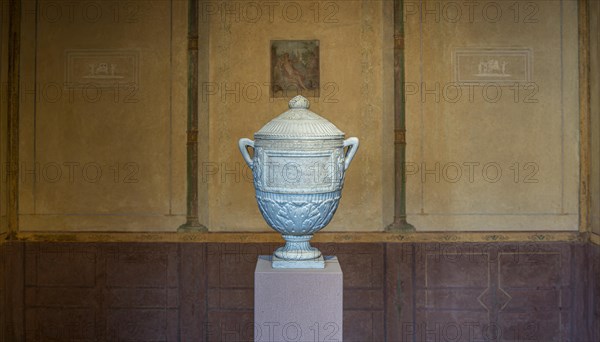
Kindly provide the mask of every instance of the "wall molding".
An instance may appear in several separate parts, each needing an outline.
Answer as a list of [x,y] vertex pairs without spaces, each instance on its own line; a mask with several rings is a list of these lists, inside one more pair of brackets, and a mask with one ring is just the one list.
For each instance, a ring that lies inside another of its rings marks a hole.
[[[449,243],[474,242],[479,243],[524,242],[534,243],[539,242],[588,242],[588,234],[575,231],[520,231],[518,232],[429,232],[407,233],[372,232],[322,232],[316,235],[311,242],[320,243],[387,243],[391,242],[412,243],[424,243],[428,242]],[[221,232],[199,233],[192,232],[180,233],[171,232],[163,233],[133,232],[124,233],[114,232],[87,232],[83,233],[61,232],[21,232],[17,234],[17,240],[32,242],[147,242],[200,243],[204,242],[217,243],[283,243],[280,234],[267,232]],[[595,243],[600,244],[600,236],[595,234]]]
[[589,25],[588,0],[579,0],[578,5],[578,11],[579,55],[579,96],[580,138],[580,174],[579,205],[579,230],[583,232],[591,230],[590,212],[591,196],[590,192],[591,150],[591,132],[590,127],[591,123],[590,92],[590,38]]
[[595,233],[590,233],[589,238],[589,242],[593,244],[598,245],[600,246],[600,235]]

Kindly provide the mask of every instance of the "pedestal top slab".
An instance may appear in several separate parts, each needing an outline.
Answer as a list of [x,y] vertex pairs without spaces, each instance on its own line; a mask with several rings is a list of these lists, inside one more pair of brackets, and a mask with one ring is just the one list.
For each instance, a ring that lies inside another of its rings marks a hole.
[[256,266],[255,273],[320,273],[329,274],[327,273],[335,274],[342,273],[342,271],[337,256],[325,256],[325,268],[272,268],[272,255],[260,255]]

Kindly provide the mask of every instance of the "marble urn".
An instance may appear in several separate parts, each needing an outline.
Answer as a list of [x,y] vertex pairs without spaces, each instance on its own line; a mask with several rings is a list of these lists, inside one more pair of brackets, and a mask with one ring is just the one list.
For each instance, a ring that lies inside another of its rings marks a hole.
[[[289,101],[289,109],[269,122],[254,134],[254,141],[246,138],[239,139],[239,147],[244,159],[253,172],[253,179],[259,210],[270,227],[282,234],[286,244],[274,252],[272,264],[273,268],[325,268],[324,259],[320,251],[309,243],[314,233],[325,227],[331,220],[339,204],[346,171],[358,149],[359,141],[355,136],[344,140],[345,134],[329,121],[309,110],[309,101],[302,96],[297,96]],[[253,157],[250,156],[249,148],[253,149]]]

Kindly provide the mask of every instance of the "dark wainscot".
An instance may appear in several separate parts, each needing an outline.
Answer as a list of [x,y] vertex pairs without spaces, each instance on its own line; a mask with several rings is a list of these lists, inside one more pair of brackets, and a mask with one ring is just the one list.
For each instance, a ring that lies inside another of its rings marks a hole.
[[[600,341],[600,245],[565,243],[419,243],[316,244],[326,255],[338,255],[344,274],[344,318],[343,333],[345,341]],[[0,341],[251,341],[255,333],[269,334],[269,327],[256,327],[253,323],[253,280],[257,255],[271,254],[276,244],[196,243],[63,243],[8,242],[0,244]],[[319,321],[308,331],[302,331],[302,340],[325,340],[335,327]],[[287,336],[273,336],[273,340],[285,341]]]

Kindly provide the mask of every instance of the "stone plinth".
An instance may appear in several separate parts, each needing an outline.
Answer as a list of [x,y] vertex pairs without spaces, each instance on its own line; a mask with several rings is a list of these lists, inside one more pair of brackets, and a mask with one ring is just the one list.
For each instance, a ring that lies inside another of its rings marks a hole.
[[255,303],[254,316],[255,320],[254,331],[255,341],[342,341],[343,279],[342,271],[337,258],[333,256],[325,257],[325,268],[319,269],[276,269],[271,266],[271,256],[259,256],[255,272]]

